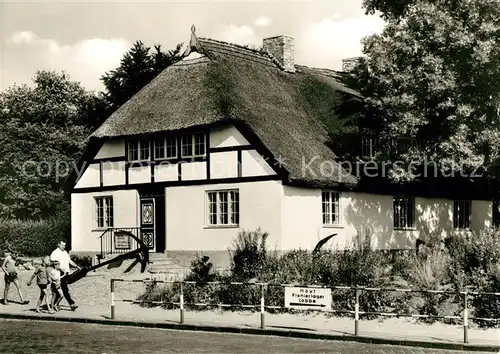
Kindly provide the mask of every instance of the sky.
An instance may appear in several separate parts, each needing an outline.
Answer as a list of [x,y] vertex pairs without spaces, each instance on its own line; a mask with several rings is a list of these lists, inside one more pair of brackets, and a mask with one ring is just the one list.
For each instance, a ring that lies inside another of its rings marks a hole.
[[86,89],[98,91],[105,89],[99,77],[117,67],[123,55],[137,39],[149,46],[161,44],[163,49],[173,49],[178,43],[189,43],[191,25],[195,24],[197,36],[239,44],[261,45],[263,38],[282,34],[294,37],[295,53],[295,62],[299,64],[340,70],[342,58],[361,55],[361,39],[368,35],[381,32],[384,24],[378,15],[365,15],[361,0],[299,1],[242,1],[236,0],[223,2],[207,1],[82,1],[68,0],[22,1],[0,0],[0,91],[15,85],[31,84],[35,70],[46,70],[65,71],[72,80],[79,81]]

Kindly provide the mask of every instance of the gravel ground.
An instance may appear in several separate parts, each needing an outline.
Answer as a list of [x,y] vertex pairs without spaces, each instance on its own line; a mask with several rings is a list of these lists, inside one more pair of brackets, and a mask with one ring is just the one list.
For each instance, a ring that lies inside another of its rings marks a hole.
[[[91,272],[85,277],[69,286],[71,296],[80,307],[95,307],[104,308],[109,307],[110,295],[110,279],[114,278],[127,279],[144,279],[151,278],[152,274],[147,272],[143,273],[140,272],[140,266],[138,263],[129,273],[123,273],[133,262],[133,260],[124,260],[120,266],[113,264],[100,268],[93,272]],[[21,289],[25,298],[35,305],[39,295],[39,290],[35,283],[28,288],[27,283],[34,271],[20,270],[19,274]],[[144,286],[140,283],[124,283],[118,283],[120,295],[129,297],[138,296],[144,290]],[[9,293],[9,300],[20,301],[14,286],[11,286]],[[2,279],[0,286],[0,298],[3,298],[4,283],[2,275]],[[65,302],[63,299],[62,306]]]

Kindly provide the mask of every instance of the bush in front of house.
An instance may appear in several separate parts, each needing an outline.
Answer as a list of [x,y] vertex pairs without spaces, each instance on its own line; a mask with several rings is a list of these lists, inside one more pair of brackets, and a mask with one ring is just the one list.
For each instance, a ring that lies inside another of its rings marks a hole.
[[[455,289],[460,291],[469,290],[481,292],[500,292],[500,230],[496,229],[490,229],[468,236],[457,235],[447,239],[447,244],[450,251],[450,258],[449,271],[452,284]],[[500,297],[492,295],[475,295],[469,300],[469,304],[473,309],[473,316],[480,318],[500,318]],[[494,326],[495,322],[478,321],[479,326]],[[463,295],[459,301],[463,302]]]
[[59,240],[69,240],[71,229],[70,217],[69,212],[65,213],[60,213],[57,218],[46,219],[37,221],[29,220],[0,220],[0,250],[4,252],[8,250],[15,252],[23,257],[41,257],[46,255],[50,255],[57,245]]
[[77,254],[71,254],[70,259],[74,262],[79,266],[83,268],[89,268],[92,266],[92,262],[94,257],[93,255]]
[[[262,292],[259,282],[275,284],[339,286],[358,286],[413,289],[420,290],[471,290],[483,292],[500,292],[500,233],[492,229],[470,237],[454,236],[445,240],[446,248],[437,243],[416,255],[414,251],[400,251],[394,252],[373,250],[368,242],[356,240],[351,248],[343,251],[323,250],[314,253],[306,250],[295,250],[279,254],[266,249],[267,233],[259,229],[254,231],[241,231],[229,252],[231,256],[230,274],[221,275],[214,271],[208,257],[199,256],[192,261],[191,272],[186,279],[202,283],[210,281],[231,282],[250,282],[250,285],[212,285],[206,284],[184,285],[185,302],[243,305],[258,308]],[[463,311],[463,295],[438,294],[419,292],[386,292],[361,290],[360,310],[364,312],[385,312],[439,316],[461,316]],[[500,298],[496,296],[473,296],[468,305],[472,317],[500,318]],[[332,289],[332,307],[336,310],[354,310],[354,289]],[[266,306],[284,306],[284,286],[269,286],[264,288]],[[175,299],[179,291],[171,286],[165,289],[151,288],[149,298],[159,299],[164,298]],[[483,322],[476,322],[481,326],[495,326],[496,322]],[[286,309],[274,310],[268,309],[269,312],[286,312]],[[380,317],[366,315],[362,318]],[[437,320],[424,320],[431,323]],[[447,321],[455,323],[460,321]]]
[[180,283],[166,283],[158,282],[153,280],[147,283],[146,284],[144,293],[138,296],[137,300],[141,302],[140,305],[142,307],[151,308],[160,306],[165,309],[174,309],[179,307],[170,303],[175,302],[179,302],[180,298]]
[[[186,309],[203,309],[199,307],[191,304],[210,303],[217,299],[217,285],[206,283],[220,280],[219,274],[214,270],[213,265],[209,260],[209,257],[204,255],[198,255],[192,259],[189,273],[183,280],[187,282],[196,282],[196,284],[186,283],[182,285],[182,289]],[[173,304],[166,303],[180,302],[181,285],[178,283],[168,283],[168,284],[152,281],[147,284],[145,292],[138,297],[138,301],[143,301],[140,306],[147,307],[154,307],[161,306],[167,309],[178,308]]]
[[[219,281],[220,277],[217,271],[215,271],[213,265],[208,256],[200,254],[192,259],[190,267],[190,271],[184,280],[190,282],[197,282],[195,283],[187,283],[183,285],[184,301],[188,304],[210,304],[217,303],[217,299],[218,285],[208,283]],[[190,305],[185,305],[189,308],[192,307],[196,308],[196,306]]]

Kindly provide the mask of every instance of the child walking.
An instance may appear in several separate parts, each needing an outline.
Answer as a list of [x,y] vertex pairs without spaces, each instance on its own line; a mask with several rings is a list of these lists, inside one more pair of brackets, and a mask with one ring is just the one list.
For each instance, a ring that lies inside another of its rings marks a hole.
[[36,269],[27,284],[28,286],[32,286],[31,285],[35,277],[36,277],[37,284],[40,290],[40,294],[35,310],[36,312],[40,312],[40,306],[43,302],[45,300],[48,312],[52,315],[54,312],[49,301],[49,290],[48,288],[49,284],[48,267],[50,263],[50,258],[51,257],[47,256],[42,259],[42,262],[34,262]]
[[8,301],[7,299],[10,286],[13,283],[17,289],[22,304],[28,304],[29,302],[28,300],[24,300],[24,298],[20,288],[19,283],[18,275],[16,265],[16,255],[9,252],[5,252],[5,258],[2,265],[2,269],[5,274],[4,279],[5,283],[3,304],[8,305]]
[[49,278],[49,282],[51,283],[52,293],[52,308],[55,312],[60,310],[59,305],[64,297],[61,286],[61,282],[60,261],[53,261],[51,266],[48,272]]

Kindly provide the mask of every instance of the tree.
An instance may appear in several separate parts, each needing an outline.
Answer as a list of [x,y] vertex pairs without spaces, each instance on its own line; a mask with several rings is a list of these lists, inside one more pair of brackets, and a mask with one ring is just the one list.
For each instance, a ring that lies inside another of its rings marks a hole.
[[181,57],[181,43],[173,50],[163,52],[160,45],[155,45],[153,53],[150,53],[151,48],[144,45],[143,41],[136,41],[131,49],[124,54],[119,67],[103,75],[101,79],[106,87],[105,95],[109,106],[110,113],[122,105],[136,93],[167,67],[178,61]]
[[0,94],[0,217],[25,219],[46,217],[54,214],[54,208],[68,203],[64,193],[65,181],[71,171],[76,168],[76,163],[85,149],[88,136],[117,108],[124,103],[168,66],[180,59],[181,44],[173,50],[164,52],[160,45],[156,45],[153,52],[139,40],[124,56],[119,67],[101,77],[107,90],[96,94],[85,90],[79,83],[71,81],[67,74],[48,71],[37,71],[33,79],[34,87],[15,85]]
[[371,117],[375,117],[377,133],[385,151],[378,157],[385,160],[401,160],[400,168],[393,168],[395,179],[413,179],[411,166],[423,166],[430,161],[449,171],[486,171],[493,172],[499,161],[500,139],[500,7],[497,1],[477,0],[407,0],[400,2],[377,0],[365,0],[364,5],[368,13],[380,10],[387,23],[382,33],[365,38],[363,42],[364,57],[354,72],[358,88],[366,98],[366,107]]
[[92,93],[86,91],[76,82],[71,81],[67,74],[45,71],[37,71],[33,79],[34,87],[22,86],[13,86],[0,94],[0,217],[25,219],[32,218],[42,218],[54,213],[54,209],[65,203],[62,183],[82,151],[92,124],[89,120],[91,116],[88,112],[88,107],[95,98]]

